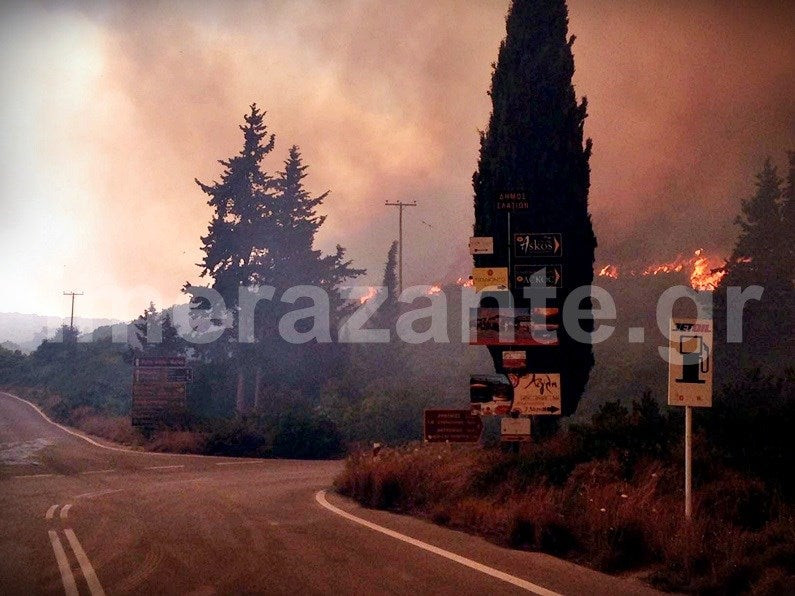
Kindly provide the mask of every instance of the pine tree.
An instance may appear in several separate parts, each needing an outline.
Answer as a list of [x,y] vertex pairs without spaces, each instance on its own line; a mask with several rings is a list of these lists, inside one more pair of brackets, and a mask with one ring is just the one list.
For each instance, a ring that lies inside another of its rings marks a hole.
[[339,287],[342,282],[363,274],[364,270],[356,269],[351,266],[352,262],[345,259],[345,249],[338,245],[333,255],[322,255],[321,251],[313,247],[316,234],[327,218],[317,214],[317,210],[329,195],[328,191],[314,197],[306,189],[304,183],[308,166],[304,164],[299,148],[292,145],[282,171],[278,173],[275,183],[276,195],[274,202],[273,217],[277,230],[274,245],[270,248],[274,256],[271,283],[284,288],[294,285],[315,285],[328,291],[335,311],[343,303],[339,298]]
[[[202,249],[205,255],[201,264],[201,275],[212,277],[211,287],[220,293],[234,315],[238,304],[240,286],[258,283],[261,269],[269,267],[268,262],[272,257],[264,247],[275,234],[271,205],[273,201],[273,180],[261,167],[262,160],[274,148],[275,136],[268,135],[263,113],[253,103],[244,119],[245,123],[239,127],[243,133],[243,147],[239,154],[220,162],[224,169],[219,182],[208,185],[196,180],[202,191],[210,197],[207,204],[214,210],[207,235],[202,237]],[[237,363],[236,405],[238,412],[245,410],[246,370],[250,368],[254,353],[250,346],[239,344],[224,344],[216,344],[205,350],[217,359],[226,358],[233,352]]]
[[762,281],[770,276],[780,260],[780,250],[778,234],[781,224],[781,179],[778,175],[777,169],[767,158],[762,170],[757,176],[757,190],[753,197],[742,200],[741,213],[734,222],[740,227],[740,233],[731,257],[728,273],[729,281],[736,277],[745,277]]
[[[725,267],[726,272],[715,294],[715,311],[714,316],[718,348],[716,373],[724,380],[729,380],[746,369],[758,367],[775,369],[778,360],[777,353],[784,350],[783,354],[791,353],[795,331],[795,322],[792,256],[793,235],[791,219],[792,170],[789,177],[789,186],[782,191],[782,181],[775,166],[768,159],[756,177],[756,191],[750,198],[741,200],[741,211],[735,221],[740,230],[734,249]],[[753,285],[761,286],[763,290],[761,300],[747,301],[742,314],[743,339],[741,344],[727,343],[727,290],[732,287],[743,290]]]
[[[263,113],[253,104],[243,126],[244,146],[238,155],[220,162],[225,168],[220,181],[210,185],[196,182],[210,198],[208,203],[214,210],[207,236],[202,237],[203,249],[202,275],[213,278],[212,287],[220,293],[236,319],[239,287],[243,285],[274,286],[275,299],[257,306],[255,313],[254,334],[257,344],[216,342],[207,350],[218,360],[234,359],[237,369],[237,411],[245,411],[252,401],[246,398],[247,390],[254,389],[254,407],[260,407],[262,400],[261,389],[265,378],[275,387],[280,383],[297,383],[300,362],[302,379],[309,385],[318,386],[317,378],[332,367],[328,366],[330,347],[293,346],[279,338],[278,323],[285,311],[294,308],[279,301],[283,292],[295,285],[314,285],[326,290],[330,298],[332,330],[346,309],[346,303],[340,296],[339,287],[345,280],[364,274],[345,258],[345,249],[338,245],[334,253],[326,256],[314,247],[315,236],[326,218],[316,213],[329,193],[313,196],[305,188],[306,169],[297,146],[291,148],[283,170],[273,178],[262,169],[261,161],[274,148],[274,136],[267,133]],[[233,330],[237,335],[237,320]]]
[[132,329],[137,346],[131,348],[132,355],[167,356],[174,356],[184,354],[186,346],[173,323],[171,313],[167,310],[159,312],[152,301],[149,306],[132,324]]
[[[364,271],[352,267],[351,261],[345,259],[345,249],[338,245],[333,255],[325,255],[314,247],[315,237],[326,218],[316,212],[328,196],[328,191],[314,197],[305,187],[308,166],[304,164],[299,148],[292,145],[283,168],[273,181],[274,193],[270,213],[272,234],[263,248],[264,260],[256,262],[256,283],[274,285],[280,294],[292,286],[305,285],[320,287],[328,294],[331,310],[331,332],[336,337],[336,328],[345,311],[345,301],[340,297],[339,288],[344,281],[362,275]],[[275,381],[294,376],[290,369],[303,354],[305,363],[302,372],[307,383],[316,385],[321,377],[333,368],[333,361],[340,351],[331,346],[288,346],[278,338],[278,320],[289,307],[285,305],[269,304],[267,308],[259,309],[256,322],[257,334],[260,344],[257,348],[257,363],[255,369],[255,405],[262,406],[262,384],[265,377]],[[307,352],[312,352],[311,357],[307,357]]]
[[213,280],[212,286],[223,296],[228,306],[237,305],[238,286],[256,282],[256,271],[267,257],[262,250],[264,239],[273,234],[269,208],[272,201],[273,181],[261,168],[262,159],[274,148],[274,135],[268,136],[263,113],[252,103],[249,115],[244,116],[245,124],[240,126],[244,139],[243,148],[239,154],[227,160],[220,160],[225,169],[219,182],[208,185],[196,180],[203,192],[209,195],[208,205],[214,209],[207,235],[201,238],[205,255],[201,264],[203,276],[210,276]]
[[[505,267],[510,259],[508,253],[512,233],[553,232],[563,234],[562,287],[558,295],[564,297],[574,288],[592,283],[596,240],[588,211],[590,140],[584,142],[583,131],[587,110],[587,100],[578,103],[572,83],[574,68],[572,49],[574,37],[567,39],[568,11],[564,0],[513,0],[506,21],[507,36],[500,46],[498,60],[494,67],[490,94],[493,107],[487,130],[481,134],[478,168],[473,177],[475,220],[475,236],[493,236],[495,254],[475,256],[475,266]],[[592,345],[574,342],[562,328],[559,332],[560,349],[531,348],[528,357],[534,372],[561,372],[563,393],[563,415],[571,414],[576,408],[593,364]],[[512,212],[509,227],[507,213],[498,209],[498,197],[505,193],[523,193],[527,203],[526,208]],[[501,349],[492,349],[492,356],[499,371]],[[515,287],[515,300],[518,305],[527,305]],[[584,300],[581,307],[590,311],[590,300]]]
[[787,277],[795,283],[795,151],[788,152],[789,164],[789,170],[787,180],[787,185],[783,193],[781,209],[781,233],[779,234],[782,246],[780,247],[783,251],[784,269]]

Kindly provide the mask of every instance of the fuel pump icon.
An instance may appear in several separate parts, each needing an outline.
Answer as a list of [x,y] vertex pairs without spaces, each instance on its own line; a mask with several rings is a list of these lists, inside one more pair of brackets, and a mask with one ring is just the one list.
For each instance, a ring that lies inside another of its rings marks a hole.
[[704,342],[702,336],[694,335],[688,336],[684,335],[680,337],[679,346],[679,352],[682,356],[682,373],[681,378],[676,379],[676,383],[686,383],[703,384],[707,381],[701,379],[701,373],[707,373],[710,369],[710,353],[709,348]]

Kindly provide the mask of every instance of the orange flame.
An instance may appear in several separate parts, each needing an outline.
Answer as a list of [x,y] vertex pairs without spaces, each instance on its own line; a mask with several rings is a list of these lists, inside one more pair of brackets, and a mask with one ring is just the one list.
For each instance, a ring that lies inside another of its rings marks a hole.
[[442,290],[441,286],[437,285],[432,285],[434,286],[431,286],[427,293],[429,295],[434,295],[438,294],[442,292]]
[[366,294],[359,298],[360,304],[364,304],[369,300],[375,297],[378,292],[377,287],[369,286]]
[[608,264],[599,271],[598,276],[602,276],[611,278],[615,279],[618,278],[618,266]]
[[[687,258],[680,256],[669,262],[649,265],[641,271],[640,275],[644,276],[675,273],[685,271],[690,271],[689,280],[692,287],[697,290],[704,291],[713,291],[725,275],[726,271],[721,258],[712,256],[705,256],[703,249],[697,249],[692,257]],[[609,264],[600,269],[598,275],[603,277],[618,278],[619,270],[617,266]],[[630,276],[636,275],[634,271],[629,271]]]

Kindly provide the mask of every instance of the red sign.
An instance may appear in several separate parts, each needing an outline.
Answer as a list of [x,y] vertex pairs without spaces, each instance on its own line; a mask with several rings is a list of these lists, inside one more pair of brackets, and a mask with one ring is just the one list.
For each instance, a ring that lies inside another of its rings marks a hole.
[[468,409],[432,409],[424,411],[424,439],[429,442],[478,442],[483,430],[483,423],[479,416],[472,415]]

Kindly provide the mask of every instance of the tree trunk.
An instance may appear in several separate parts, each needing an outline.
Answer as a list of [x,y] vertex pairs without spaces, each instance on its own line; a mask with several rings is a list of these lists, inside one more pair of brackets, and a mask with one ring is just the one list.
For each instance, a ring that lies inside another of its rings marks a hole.
[[255,411],[259,412],[262,406],[261,401],[261,390],[262,372],[260,368],[261,367],[257,367],[255,373],[254,400],[254,407]]
[[236,398],[236,412],[240,414],[244,413],[245,409],[245,381],[244,372],[242,366],[238,371],[237,381]]

